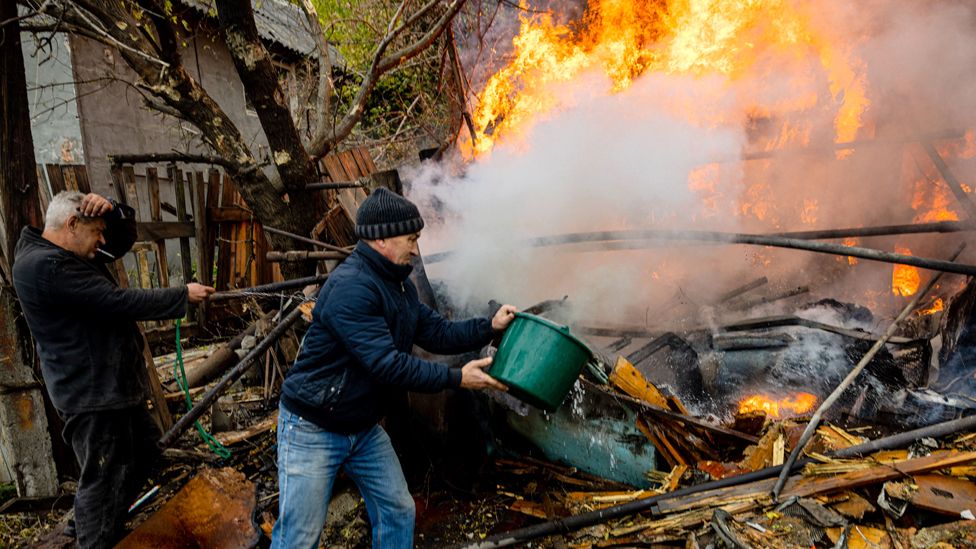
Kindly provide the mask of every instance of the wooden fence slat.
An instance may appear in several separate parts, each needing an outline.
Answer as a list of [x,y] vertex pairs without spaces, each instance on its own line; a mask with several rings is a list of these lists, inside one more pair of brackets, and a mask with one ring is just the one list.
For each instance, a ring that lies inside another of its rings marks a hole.
[[[162,218],[160,194],[160,189],[157,171],[155,167],[146,167],[146,175],[150,206],[150,217],[153,222],[162,222]],[[164,238],[156,238],[154,241],[156,248],[157,264],[159,280],[159,287],[164,288],[169,288],[167,249]]]
[[59,166],[62,176],[66,190],[80,191],[75,171],[69,166]]
[[86,194],[92,192],[86,166],[82,165],[74,165],[73,170],[78,190]]
[[55,195],[65,190],[66,190],[62,173],[60,166],[56,165],[48,164],[45,168],[52,190]]
[[[167,172],[174,186],[176,198],[177,218],[179,222],[188,222],[186,207],[187,206],[185,184],[182,171],[174,164],[172,164],[167,167]],[[181,254],[181,263],[184,283],[189,283],[192,279],[192,261],[189,240],[188,238],[183,237],[179,239]]]
[[[232,225],[224,223],[219,225],[218,235],[217,278],[216,282],[218,290],[228,290],[233,278],[231,271],[234,265],[231,256],[232,250],[231,241],[235,232]],[[230,177],[225,174],[223,178],[219,204],[214,205],[223,208],[229,207],[233,203],[234,195],[234,187]]]

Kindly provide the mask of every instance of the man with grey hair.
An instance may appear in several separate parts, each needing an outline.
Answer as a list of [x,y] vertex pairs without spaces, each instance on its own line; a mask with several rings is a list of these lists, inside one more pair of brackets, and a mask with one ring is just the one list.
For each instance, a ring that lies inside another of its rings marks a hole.
[[65,425],[63,435],[73,449],[81,470],[74,506],[78,546],[83,547],[112,547],[123,531],[127,509],[138,494],[159,454],[160,430],[146,406],[147,384],[142,336],[135,321],[180,318],[186,313],[187,303],[202,303],[215,289],[195,283],[165,289],[129,289],[120,287],[105,265],[128,252],[136,238],[134,209],[97,195],[70,191],[57,194],[48,206],[44,231],[25,226],[16,247],[13,274],[15,289],[36,344],[46,388]]

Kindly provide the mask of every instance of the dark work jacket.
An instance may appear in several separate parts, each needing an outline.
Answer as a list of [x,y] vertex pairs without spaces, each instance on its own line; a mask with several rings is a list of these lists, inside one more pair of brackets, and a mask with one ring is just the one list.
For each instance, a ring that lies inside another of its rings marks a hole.
[[313,319],[295,363],[287,374],[282,388],[281,403],[289,410],[331,432],[355,433],[375,425],[384,416],[384,398],[393,387],[422,392],[434,392],[461,385],[461,371],[410,355],[414,344],[432,353],[451,354],[475,350],[489,343],[493,334],[490,321],[484,317],[453,323],[419,301],[416,288],[408,278],[412,267],[395,265],[361,241],[353,253],[332,273],[321,290],[313,311]]
[[[45,239],[37,228],[28,227],[23,229],[17,245],[13,270],[14,285],[30,330],[36,342],[45,384],[55,407],[64,414],[127,408],[145,402],[146,377],[142,337],[136,324],[137,320],[179,318],[186,313],[187,287],[160,289],[121,289],[102,262],[81,258]],[[131,246],[134,239],[134,221],[107,220],[105,248],[119,257]]]

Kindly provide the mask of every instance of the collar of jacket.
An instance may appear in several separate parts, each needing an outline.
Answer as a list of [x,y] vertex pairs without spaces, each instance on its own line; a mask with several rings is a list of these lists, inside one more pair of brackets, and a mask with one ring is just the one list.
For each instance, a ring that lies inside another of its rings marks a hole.
[[378,273],[383,277],[398,283],[401,283],[407,279],[414,268],[410,265],[398,265],[390,261],[363,241],[359,241],[356,247],[355,252],[362,256],[365,261]]

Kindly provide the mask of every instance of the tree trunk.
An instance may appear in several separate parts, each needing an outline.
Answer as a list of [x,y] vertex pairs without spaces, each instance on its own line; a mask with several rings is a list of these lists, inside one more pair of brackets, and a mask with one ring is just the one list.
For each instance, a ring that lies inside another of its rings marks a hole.
[[41,386],[34,379],[30,349],[34,346],[11,288],[14,249],[21,229],[27,225],[39,226],[41,222],[38,195],[38,183],[30,124],[25,75],[16,0],[0,0],[0,22],[11,21],[0,28],[0,200],[4,222],[4,246],[3,271],[0,280],[0,389],[0,447],[7,469],[13,472],[19,496],[50,496],[56,493],[58,486]]

